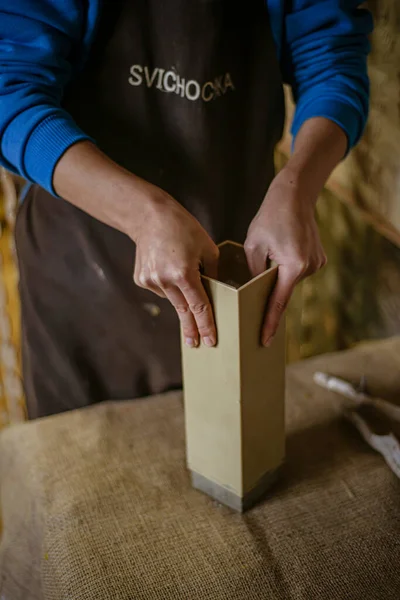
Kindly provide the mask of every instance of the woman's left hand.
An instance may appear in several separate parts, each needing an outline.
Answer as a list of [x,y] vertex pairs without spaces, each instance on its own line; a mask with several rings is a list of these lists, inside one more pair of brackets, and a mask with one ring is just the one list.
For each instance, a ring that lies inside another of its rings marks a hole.
[[271,343],[296,284],[302,279],[323,267],[327,260],[321,242],[315,217],[316,193],[300,183],[297,178],[292,176],[290,169],[283,169],[273,181],[257,214],[250,225],[245,245],[246,255],[253,277],[266,270],[267,259],[273,260],[278,266],[278,277],[268,305],[261,336],[262,343],[267,346]]

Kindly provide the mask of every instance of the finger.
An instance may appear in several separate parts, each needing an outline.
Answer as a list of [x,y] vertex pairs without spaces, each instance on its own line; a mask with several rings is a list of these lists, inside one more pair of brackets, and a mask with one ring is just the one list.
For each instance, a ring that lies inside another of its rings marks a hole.
[[272,342],[273,338],[276,333],[280,320],[284,313],[288,303],[297,281],[297,276],[294,271],[279,265],[278,272],[278,278],[268,304],[262,331],[261,339],[264,346],[269,346]]
[[267,264],[267,258],[268,252],[258,245],[246,244],[245,242],[245,252],[249,268],[252,276],[255,277],[259,275],[265,271]]
[[205,345],[212,347],[216,345],[217,339],[216,329],[212,310],[210,302],[200,278],[195,276],[180,285],[180,289],[185,298],[196,323],[200,335]]
[[197,347],[199,343],[199,334],[195,320],[186,300],[180,289],[174,286],[169,288],[164,288],[165,295],[174,307],[178,315],[181,324],[184,340],[186,345],[192,348]]

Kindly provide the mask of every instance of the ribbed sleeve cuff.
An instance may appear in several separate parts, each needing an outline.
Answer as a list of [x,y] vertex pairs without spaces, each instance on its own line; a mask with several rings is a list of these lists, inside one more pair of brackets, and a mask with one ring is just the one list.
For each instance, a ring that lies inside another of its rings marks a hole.
[[313,98],[313,100],[307,103],[303,103],[299,104],[296,110],[291,130],[294,140],[303,123],[308,120],[315,117],[324,117],[334,122],[343,129],[347,136],[348,142],[347,153],[359,140],[363,131],[363,124],[359,109],[339,99]]
[[26,145],[24,155],[24,168],[26,177],[31,181],[37,183],[42,187],[54,195],[57,195],[53,186],[53,173],[58,162],[67,149],[77,142],[85,140],[93,141],[90,137],[83,132],[68,115],[62,111],[58,114],[52,115],[47,117],[34,129],[29,138]]

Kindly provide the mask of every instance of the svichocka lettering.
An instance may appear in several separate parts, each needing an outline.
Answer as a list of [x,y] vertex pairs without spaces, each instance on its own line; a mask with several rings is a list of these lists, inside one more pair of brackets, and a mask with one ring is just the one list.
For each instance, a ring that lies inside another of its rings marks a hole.
[[222,75],[217,77],[216,77],[213,82],[213,84],[215,92],[216,95],[219,96],[223,95],[225,93],[225,89],[223,81],[222,82],[223,77]]
[[192,101],[196,101],[200,96],[201,92],[201,90],[200,86],[198,82],[194,80],[189,80],[186,84],[185,88],[185,92],[186,98],[187,98]]
[[163,69],[158,69],[158,74],[157,89],[163,91],[163,86],[162,88],[163,82],[163,76],[165,72],[165,70]]
[[182,98],[185,96],[185,85],[186,81],[183,77],[182,80],[179,75],[177,75],[177,79],[175,91],[176,94],[180,94]]
[[170,70],[165,73],[163,82],[164,90],[168,92],[174,92],[176,88],[176,84],[177,78],[176,74],[174,71]]
[[225,94],[228,88],[235,90],[235,88],[232,81],[231,76],[229,72],[228,71],[225,75],[224,82],[224,92]]
[[226,94],[228,90],[234,91],[235,89],[230,73],[228,72],[202,84],[194,79],[187,79],[182,77],[176,72],[175,68],[168,70],[162,69],[157,67],[151,70],[146,66],[136,64],[131,66],[130,71],[129,83],[133,86],[138,86],[145,84],[149,89],[154,87],[159,90],[164,92],[176,94],[191,101],[196,101],[200,99],[207,103]]
[[153,69],[152,73],[150,76],[149,70],[147,66],[146,67],[145,65],[144,70],[147,88],[151,88],[158,73],[158,68]]
[[213,99],[215,95],[213,83],[209,81],[203,85],[201,95],[202,93],[202,99],[206,102],[208,102]]
[[132,65],[130,69],[131,77],[129,77],[129,83],[134,86],[139,86],[141,85],[143,81],[143,77],[142,75],[143,71],[143,67],[140,65]]

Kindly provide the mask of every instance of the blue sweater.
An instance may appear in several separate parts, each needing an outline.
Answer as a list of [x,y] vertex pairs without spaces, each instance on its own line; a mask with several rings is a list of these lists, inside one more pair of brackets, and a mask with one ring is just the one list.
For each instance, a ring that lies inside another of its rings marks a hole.
[[[84,64],[94,37],[102,0],[0,0],[0,164],[54,193],[52,182],[53,171],[62,154],[74,143],[88,137],[61,107],[64,86]],[[368,112],[369,86],[366,64],[369,48],[368,35],[372,29],[372,19],[368,12],[359,8],[360,0],[267,0],[273,34],[284,78],[292,87],[297,106],[292,131],[294,136],[307,119],[318,116],[329,118],[343,128],[347,135],[350,149],[362,135]],[[81,57],[78,65],[70,56]]]

